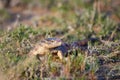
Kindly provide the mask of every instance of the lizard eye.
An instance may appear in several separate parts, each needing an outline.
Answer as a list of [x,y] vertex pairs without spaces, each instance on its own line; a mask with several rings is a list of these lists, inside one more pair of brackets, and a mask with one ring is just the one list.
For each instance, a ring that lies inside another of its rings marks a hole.
[[51,42],[54,42],[54,40],[51,40]]

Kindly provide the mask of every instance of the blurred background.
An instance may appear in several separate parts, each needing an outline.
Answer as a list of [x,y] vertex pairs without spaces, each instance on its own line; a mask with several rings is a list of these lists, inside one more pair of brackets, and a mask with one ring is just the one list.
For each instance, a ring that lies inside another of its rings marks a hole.
[[[36,27],[55,26],[57,27],[57,25],[55,25],[54,21],[52,22],[50,18],[57,17],[62,18],[64,23],[66,23],[72,25],[74,24],[74,21],[73,16],[78,17],[82,14],[84,14],[84,10],[88,10],[89,11],[93,9],[99,14],[101,14],[102,13],[116,21],[118,24],[120,21],[120,0],[73,0],[75,1],[71,0],[0,0],[0,29],[3,30],[12,29],[14,27],[19,26],[17,25],[22,24],[29,25],[34,27],[38,26]],[[44,20],[41,21],[41,17],[43,20],[43,16],[45,17]],[[77,25],[79,26],[79,21]],[[62,20],[58,20],[59,22]],[[55,21],[57,21],[56,19]],[[70,18],[71,17],[73,18]]]

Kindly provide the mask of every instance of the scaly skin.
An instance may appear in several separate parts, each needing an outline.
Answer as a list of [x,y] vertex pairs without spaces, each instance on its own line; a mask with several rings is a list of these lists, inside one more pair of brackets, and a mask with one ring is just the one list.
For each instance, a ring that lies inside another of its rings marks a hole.
[[[59,39],[57,38],[48,38],[44,40],[43,40],[36,44],[34,48],[30,51],[29,55],[31,56],[32,55],[44,55],[51,52],[52,49],[62,45],[63,42]],[[56,52],[55,50],[54,52]]]
[[31,50],[29,55],[44,55],[48,53],[52,53],[57,54],[60,59],[63,59],[63,57],[67,56],[69,51],[73,51],[71,50],[80,48],[84,47],[88,46],[87,45],[88,40],[78,41],[70,43],[65,43],[61,40],[57,38],[48,38],[44,40],[43,40],[36,44],[34,48]]

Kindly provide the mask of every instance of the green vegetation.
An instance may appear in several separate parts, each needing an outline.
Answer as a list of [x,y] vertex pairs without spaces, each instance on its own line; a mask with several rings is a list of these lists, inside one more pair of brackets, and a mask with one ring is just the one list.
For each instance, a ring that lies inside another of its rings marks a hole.
[[[42,16],[38,19],[41,24],[37,26],[39,27],[22,25],[18,26],[10,31],[0,31],[0,70],[1,70],[5,73],[7,77],[11,74],[10,79],[13,80],[34,80],[49,79],[47,78],[54,79],[58,79],[62,80],[71,79],[86,80],[91,79],[89,80],[94,80],[99,76],[97,72],[101,66],[102,62],[100,62],[100,60],[104,60],[102,61],[109,64],[110,60],[114,61],[118,61],[120,60],[120,53],[119,55],[120,47],[120,28],[117,22],[109,17],[106,12],[99,12],[95,9],[94,9],[92,4],[87,5],[83,5],[85,4],[84,0],[75,0],[74,2],[71,0],[48,0],[40,0],[40,4],[41,2],[45,8],[47,7],[50,12],[56,13],[60,16],[50,15],[46,15]],[[62,60],[57,59],[53,56],[49,54],[50,55],[45,55],[43,60],[40,60],[36,57],[30,59],[29,60],[28,55],[33,46],[39,41],[44,38],[48,38],[49,37],[55,37],[62,38],[63,41],[68,42],[73,42],[79,40],[88,39],[92,37],[94,37],[102,40],[106,42],[100,42],[98,41],[94,43],[91,41],[88,42],[89,51],[91,51],[93,55],[92,56],[88,56],[85,51],[78,50],[77,53],[78,54],[76,57],[76,51],[73,51],[71,55],[69,55],[66,62],[66,57]],[[113,66],[110,66],[111,70],[116,68],[120,71],[116,66],[119,66],[119,63]],[[107,78],[113,72],[109,71],[106,75]],[[29,0],[25,0],[25,4],[29,2]],[[80,8],[83,10],[79,11],[75,10]],[[1,14],[5,14],[0,11],[0,16]],[[94,50],[98,52],[99,53],[95,53]],[[58,7],[53,7],[56,6]],[[19,69],[21,70],[16,70]]]

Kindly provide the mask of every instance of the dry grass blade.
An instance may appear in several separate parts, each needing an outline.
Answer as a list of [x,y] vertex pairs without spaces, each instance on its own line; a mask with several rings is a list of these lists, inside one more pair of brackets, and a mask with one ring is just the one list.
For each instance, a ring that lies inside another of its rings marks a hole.
[[36,57],[34,56],[30,56],[28,57],[23,61],[21,61],[16,65],[11,68],[7,71],[8,73],[7,72],[8,78],[8,80],[13,80],[20,77],[21,74],[25,68],[30,66],[31,63],[31,66],[35,64],[36,60]]

